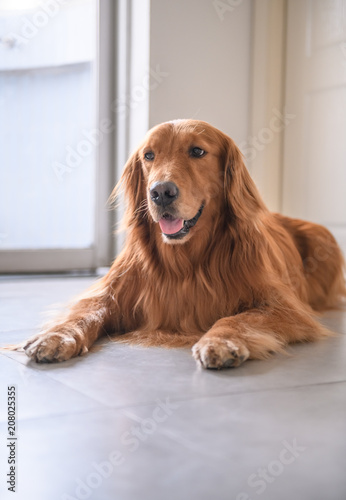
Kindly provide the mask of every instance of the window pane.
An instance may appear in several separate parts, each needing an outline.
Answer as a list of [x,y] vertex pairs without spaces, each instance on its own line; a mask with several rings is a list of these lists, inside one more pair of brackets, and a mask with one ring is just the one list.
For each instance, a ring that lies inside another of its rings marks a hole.
[[[97,0],[72,0],[65,4],[57,2],[43,2],[31,9],[0,10],[0,148],[1,152],[0,181],[0,249],[86,248],[92,246],[94,242],[96,179],[96,151],[98,139],[96,130],[96,68]],[[21,7],[23,2],[11,1],[11,7]],[[6,6],[9,2],[0,2],[0,8]]]

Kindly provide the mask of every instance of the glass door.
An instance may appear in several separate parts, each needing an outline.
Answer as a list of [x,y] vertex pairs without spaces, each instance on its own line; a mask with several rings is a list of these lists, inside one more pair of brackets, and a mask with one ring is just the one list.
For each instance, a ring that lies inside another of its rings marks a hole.
[[0,0],[0,264],[0,272],[28,272],[63,271],[94,268],[109,263],[99,258],[97,222],[100,204],[98,187],[102,173],[98,164],[98,150],[104,136],[112,132],[110,124],[98,121],[98,0],[78,0],[46,2],[31,0]]

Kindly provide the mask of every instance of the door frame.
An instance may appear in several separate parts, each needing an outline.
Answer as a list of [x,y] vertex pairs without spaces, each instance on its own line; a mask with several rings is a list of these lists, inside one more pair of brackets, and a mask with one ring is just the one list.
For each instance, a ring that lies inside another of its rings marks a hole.
[[287,0],[261,0],[261,2],[253,1],[253,15],[252,22],[253,26],[251,78],[251,89],[250,124],[249,131],[252,142],[251,156],[248,162],[250,171],[265,201],[270,209],[274,211],[282,211],[282,185],[284,133],[273,126],[277,112],[284,113],[285,99],[286,34],[287,20]]

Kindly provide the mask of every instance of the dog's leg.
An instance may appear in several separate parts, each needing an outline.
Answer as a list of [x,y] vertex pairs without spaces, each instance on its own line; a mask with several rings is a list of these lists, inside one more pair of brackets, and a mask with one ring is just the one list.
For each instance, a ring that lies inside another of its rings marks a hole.
[[271,307],[267,305],[263,308],[253,309],[233,316],[220,319],[211,328],[192,348],[194,358],[205,368],[216,369],[231,367],[237,367],[247,359],[262,359],[268,357],[271,353],[283,351],[285,345],[292,342],[313,341],[331,334],[319,324],[304,307],[292,307],[292,304],[283,304]]
[[63,361],[79,355],[85,354],[98,337],[102,335],[107,324],[110,312],[110,308],[106,304],[106,298],[91,294],[91,296],[82,299],[73,306],[66,317],[57,321],[42,332],[28,339],[25,343],[18,347],[23,348],[27,355],[37,362],[52,362]]

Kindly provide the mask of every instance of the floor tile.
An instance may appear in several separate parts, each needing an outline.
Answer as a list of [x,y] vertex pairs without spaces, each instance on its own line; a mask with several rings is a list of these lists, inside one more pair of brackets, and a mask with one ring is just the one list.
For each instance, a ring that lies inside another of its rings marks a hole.
[[[346,312],[332,311],[322,317],[320,321],[340,335],[322,342],[290,346],[288,355],[273,356],[270,360],[246,362],[241,368],[222,371],[204,371],[197,366],[188,349],[139,348],[102,339],[94,353],[60,364],[37,364],[30,361],[24,353],[0,351],[1,402],[5,401],[7,385],[16,385],[18,412],[18,466],[17,491],[15,495],[6,490],[7,453],[6,440],[6,404],[0,403],[0,498],[23,500],[49,499],[54,500],[109,500],[117,497],[123,500],[211,500],[293,500],[344,500],[346,496],[346,477],[343,470],[346,459]],[[42,319],[41,312],[51,308],[52,304],[65,302],[94,282],[94,278],[51,277],[47,279],[0,280],[0,344],[18,342],[35,332]],[[122,463],[110,464],[111,452]]]
[[118,408],[129,405],[152,403],[158,396],[167,395],[176,400],[181,400],[209,396],[247,392],[284,387],[291,387],[346,380],[346,334],[339,337],[315,343],[291,346],[289,355],[277,355],[266,361],[249,361],[239,368],[221,371],[202,370],[197,366],[188,349],[140,348],[112,342],[101,342],[102,346],[99,351],[90,353],[86,356],[60,364],[38,365],[30,361],[23,353],[7,353],[14,359],[29,366],[35,371],[44,373],[48,376],[108,406]]
[[332,331],[340,333],[346,334],[346,309],[340,310],[334,310],[325,312],[321,317],[321,322],[326,326]]
[[4,331],[0,331],[0,349],[5,346],[12,345],[16,345],[23,342],[31,336],[38,332],[38,328],[28,328],[24,329]]
[[63,306],[88,287],[97,280],[96,278],[88,277],[80,277],[72,278],[64,277],[64,278],[20,279],[11,281],[7,280],[0,281],[0,332],[12,330],[28,329],[35,328],[46,321],[52,311],[61,310]]
[[32,368],[16,362],[0,353],[0,369],[1,391],[2,394],[0,408],[0,422],[5,422],[7,419],[7,406],[5,403],[8,386],[16,386],[18,411],[17,414],[18,420],[33,418],[40,418],[52,415],[79,412],[102,407],[99,403],[85,395],[78,392]]
[[[345,437],[346,433],[346,382],[316,386],[260,392],[254,394],[242,394],[174,403],[164,398],[149,406],[105,411],[93,411],[80,415],[67,415],[42,419],[39,426],[33,421],[26,421],[21,424],[18,446],[19,458],[17,500],[88,498],[98,500],[117,498],[124,500],[150,499],[215,500],[248,500],[258,498],[260,494],[267,500],[313,499],[318,500],[342,500],[346,495],[344,468],[346,457]],[[119,460],[112,466],[110,459],[112,453]]]

